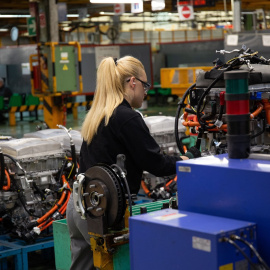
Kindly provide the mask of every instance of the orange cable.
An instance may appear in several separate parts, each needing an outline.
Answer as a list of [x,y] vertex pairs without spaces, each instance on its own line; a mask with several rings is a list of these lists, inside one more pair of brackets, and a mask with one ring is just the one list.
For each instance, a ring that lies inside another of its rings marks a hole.
[[141,185],[144,191],[147,195],[148,197],[152,197],[150,195],[150,192],[146,185],[144,181],[142,179],[141,184]]
[[10,188],[11,183],[9,173],[8,174],[7,170],[5,170],[5,174],[7,179],[7,185],[5,186],[3,186],[3,190],[8,191]]

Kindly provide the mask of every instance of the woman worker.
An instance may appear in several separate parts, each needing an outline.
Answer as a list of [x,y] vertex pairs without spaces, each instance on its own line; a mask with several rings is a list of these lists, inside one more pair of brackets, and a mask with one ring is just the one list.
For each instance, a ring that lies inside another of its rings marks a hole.
[[[100,64],[97,71],[97,82],[95,94],[92,106],[83,123],[81,132],[83,139],[80,154],[80,173],[84,173],[89,168],[99,163],[110,165],[115,164],[117,155],[122,153],[126,158],[125,162],[127,173],[127,179],[131,194],[137,194],[140,188],[141,178],[144,170],[156,176],[164,176],[176,174],[176,163],[177,161],[200,156],[200,152],[194,147],[189,150],[185,155],[180,157],[170,156],[161,153],[159,146],[149,132],[148,128],[140,114],[132,108],[140,108],[145,97],[150,87],[143,64],[136,58],[130,56],[126,56],[117,60],[110,57],[104,59]],[[67,218],[67,222],[70,234],[71,240],[72,261],[71,270],[94,269],[91,255],[90,244],[90,240],[87,230],[87,222],[81,219],[78,213],[74,210],[72,197],[68,203]]]

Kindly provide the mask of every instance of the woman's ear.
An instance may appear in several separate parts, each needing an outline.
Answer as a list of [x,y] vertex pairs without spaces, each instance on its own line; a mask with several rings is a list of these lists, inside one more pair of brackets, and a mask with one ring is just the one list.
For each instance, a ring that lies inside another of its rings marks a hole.
[[136,85],[135,81],[135,77],[131,77],[130,80],[130,82],[129,82],[132,89],[134,89],[135,85]]

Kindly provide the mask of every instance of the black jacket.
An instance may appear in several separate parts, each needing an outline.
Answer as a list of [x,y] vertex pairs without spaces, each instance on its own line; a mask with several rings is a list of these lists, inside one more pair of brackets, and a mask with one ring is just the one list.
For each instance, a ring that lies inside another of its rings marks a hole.
[[161,153],[159,146],[149,132],[149,130],[140,114],[132,109],[128,102],[125,99],[115,110],[107,126],[104,126],[104,120],[99,127],[97,132],[89,146],[84,140],[81,148],[80,157],[80,172],[83,173],[89,168],[99,163],[104,163],[108,165],[116,164],[116,158],[118,154],[124,154],[126,159],[127,180],[132,194],[137,194],[140,188],[141,179],[143,171],[147,171],[157,176],[164,176],[176,174],[176,162],[182,158],[178,157],[168,156]]

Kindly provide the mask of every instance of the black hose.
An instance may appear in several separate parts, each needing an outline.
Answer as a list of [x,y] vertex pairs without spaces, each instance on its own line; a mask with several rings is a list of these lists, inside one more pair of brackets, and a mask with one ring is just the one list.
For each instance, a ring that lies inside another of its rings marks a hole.
[[0,164],[1,168],[0,175],[0,190],[2,190],[4,185],[5,175],[5,165],[4,156],[1,148],[0,153]]
[[222,119],[222,118],[224,111],[224,105],[220,105],[220,109],[218,119],[220,122]]
[[201,142],[204,131],[201,127],[199,130],[199,134],[198,134],[195,147],[199,150],[200,150]]
[[27,213],[31,216],[38,218],[40,218],[40,216],[35,215],[28,210],[26,206],[25,200],[23,199],[23,195],[21,194],[21,190],[14,181],[14,184],[16,188],[18,195],[18,197],[23,207]]
[[235,234],[232,238],[235,240],[241,241],[243,243],[251,249],[249,250],[252,250],[262,265],[264,266],[265,270],[270,270],[270,268],[262,258],[260,255],[251,243],[250,243],[246,240],[236,235]]
[[[181,136],[183,137],[179,138],[179,140],[182,146],[184,145],[182,142],[183,140],[188,138],[191,136]],[[170,178],[169,180],[171,180]],[[185,155],[185,152],[184,153]]]
[[21,166],[18,161],[19,160],[17,160],[11,156],[7,154],[3,154],[4,156],[5,157],[6,157],[12,160],[17,167],[21,170],[23,171],[24,175],[26,175],[26,172],[25,171]]
[[120,168],[121,167],[115,164],[113,164],[112,167],[114,167],[118,169],[120,173],[121,179],[125,180],[124,181],[124,182],[128,196],[128,197],[130,216],[132,216],[132,202],[129,186],[126,178],[125,175],[124,171]]
[[216,103],[214,103],[216,102],[212,103],[211,109],[211,113],[207,115],[205,114],[201,116],[201,120],[202,118],[204,122],[205,121],[215,119],[216,113],[217,115]]
[[17,159],[16,159],[13,157],[7,154],[2,154],[6,157],[7,157],[12,160],[15,164],[16,166],[17,164],[16,163],[18,162]]
[[77,162],[76,151],[75,144],[73,143],[71,143],[71,154],[73,165],[72,172],[70,176],[71,179],[74,179],[72,178],[76,175],[77,169]]
[[210,126],[210,127],[205,124],[205,123],[201,121],[201,114],[200,109],[204,99],[209,92],[212,88],[222,77],[225,71],[228,71],[230,68],[230,66],[229,66],[221,72],[218,76],[207,88],[202,95],[198,103],[197,108],[197,113],[198,123],[199,121],[200,125],[204,127],[204,129],[211,129],[216,127],[216,125]]
[[265,131],[266,127],[266,122],[264,117],[263,119],[263,126],[262,130],[258,132],[258,133],[251,136],[251,139],[253,139],[258,136],[262,135]]
[[247,260],[254,269],[256,269],[256,267],[255,263],[252,262],[252,261],[239,246],[232,240],[228,238],[224,238],[224,241],[229,243],[235,247]]
[[62,164],[61,170],[59,176],[59,181],[61,184],[61,179],[64,171],[64,167],[65,168],[68,161],[66,159],[63,165]]
[[46,198],[45,194],[44,193],[37,185],[33,180],[32,184],[33,182],[33,186],[40,195],[42,200],[44,201]]
[[183,150],[183,145],[179,138],[178,129],[178,122],[181,111],[185,106],[184,102],[190,91],[192,89],[196,86],[196,83],[195,83],[189,87],[184,94],[182,98],[178,104],[177,110],[175,118],[175,127],[174,131],[175,135],[175,139],[177,144],[178,150],[179,148],[180,153],[184,155],[185,153],[184,148]]

